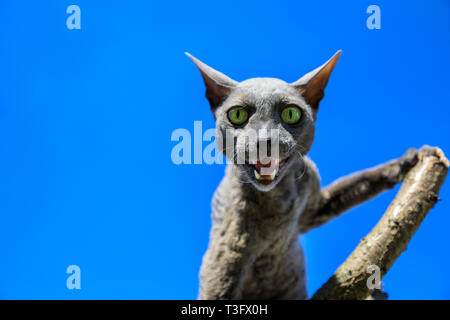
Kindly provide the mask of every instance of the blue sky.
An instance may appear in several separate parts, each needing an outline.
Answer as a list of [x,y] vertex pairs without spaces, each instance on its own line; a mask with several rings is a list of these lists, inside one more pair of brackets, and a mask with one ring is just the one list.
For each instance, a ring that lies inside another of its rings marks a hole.
[[[204,130],[214,126],[198,71],[183,52],[187,51],[238,81],[253,77],[269,76],[294,81],[324,62],[340,48],[344,51],[329,83],[318,117],[316,139],[310,155],[317,165],[325,185],[344,175],[401,156],[408,148],[430,143],[450,153],[449,124],[450,24],[450,2],[443,0],[423,1],[289,1],[157,2],[67,1],[32,2],[2,1],[0,7],[0,298],[9,299],[108,299],[195,299],[198,291],[198,270],[208,241],[211,197],[223,174],[224,165],[174,165],[169,157],[175,142],[170,141],[171,132],[179,127],[193,130],[194,120],[202,121]],[[448,244],[450,219],[449,189],[446,183],[441,190],[442,200],[430,213],[404,253],[384,279],[385,288],[392,299],[450,299],[450,289]],[[308,289],[311,294],[328,278],[378,220],[399,188],[378,197],[302,238],[308,261]],[[67,290],[65,269],[73,264],[81,267],[81,290]],[[368,30],[366,9],[371,3],[381,7],[381,30]],[[68,30],[66,8],[75,3],[81,8],[81,30]]]

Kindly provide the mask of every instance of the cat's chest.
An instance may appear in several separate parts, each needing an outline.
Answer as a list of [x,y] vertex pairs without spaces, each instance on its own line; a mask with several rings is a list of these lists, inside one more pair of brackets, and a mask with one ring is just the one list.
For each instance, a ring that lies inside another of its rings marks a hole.
[[248,234],[251,239],[272,240],[295,229],[297,224],[298,219],[305,206],[307,198],[307,193],[300,187],[289,185],[282,185],[269,194],[254,191],[249,188],[237,188],[230,184],[224,184],[219,187],[214,198],[213,205],[213,221],[217,229],[232,229],[233,233],[244,234]]

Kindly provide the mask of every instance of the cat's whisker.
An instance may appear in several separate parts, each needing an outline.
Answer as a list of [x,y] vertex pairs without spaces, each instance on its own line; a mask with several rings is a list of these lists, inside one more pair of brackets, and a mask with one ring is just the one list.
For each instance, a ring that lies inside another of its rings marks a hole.
[[303,168],[302,172],[299,176],[295,178],[295,181],[299,181],[304,175],[306,171],[306,165],[305,163],[303,154],[298,150],[293,151],[297,154],[298,154],[298,159],[299,157],[301,164],[302,162],[302,168]]
[[[241,168],[235,165],[234,164],[231,168],[232,172],[235,171],[236,173],[236,170],[239,171],[237,175],[233,175],[238,179],[239,182],[244,183],[251,183],[250,179]],[[243,177],[244,179],[240,178]]]

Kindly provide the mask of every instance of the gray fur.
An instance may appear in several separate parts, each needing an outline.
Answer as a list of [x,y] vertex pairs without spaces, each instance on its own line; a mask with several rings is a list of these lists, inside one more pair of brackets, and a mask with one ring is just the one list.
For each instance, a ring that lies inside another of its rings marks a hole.
[[[412,165],[415,156],[410,153],[407,158],[393,161],[383,166],[342,179],[328,189],[321,190],[319,174],[314,164],[306,156],[314,140],[315,122],[319,104],[329,77],[339,57],[340,52],[322,66],[292,84],[273,78],[255,78],[238,83],[190,56],[199,68],[205,82],[208,99],[216,121],[217,130],[223,137],[228,129],[235,141],[249,129],[279,129],[280,159],[288,159],[271,185],[261,185],[254,176],[251,164],[229,164],[224,178],[215,193],[212,204],[212,227],[209,246],[204,257],[200,273],[199,299],[307,299],[304,256],[298,240],[299,232],[306,231],[331,219],[350,207],[372,197],[383,190],[391,188],[400,180],[406,169]],[[252,114],[244,126],[235,126],[227,119],[227,112],[234,106],[246,106]],[[302,112],[301,120],[296,125],[287,125],[280,120],[280,109],[291,104],[297,106]],[[221,149],[228,159],[234,160],[237,150],[248,150],[249,144],[235,142],[233,152]]]
[[[212,211],[213,224],[210,236],[210,245],[204,257],[200,275],[200,299],[303,299],[307,297],[305,282],[305,266],[303,253],[298,240],[299,229],[298,222],[302,212],[315,209],[320,199],[320,185],[318,173],[313,163],[305,157],[313,142],[315,129],[314,125],[317,109],[312,107],[304,97],[305,85],[316,77],[325,77],[327,81],[332,69],[322,76],[321,71],[328,63],[291,85],[279,79],[267,78],[255,78],[238,83],[189,55],[200,70],[206,86],[206,94],[216,121],[217,129],[226,137],[225,131],[231,132],[234,138],[245,135],[249,129],[278,129],[280,133],[279,139],[280,159],[289,159],[272,184],[268,186],[259,184],[253,174],[251,165],[230,163],[226,171],[226,174],[213,198]],[[227,119],[227,111],[234,106],[247,106],[252,113],[245,126],[236,127]],[[280,120],[280,109],[287,105],[295,105],[303,112],[299,124],[288,126]],[[235,145],[236,150],[249,148],[247,144]],[[236,156],[221,150],[231,161]],[[323,93],[324,87],[313,87]]]
[[212,213],[213,226],[211,231],[209,247],[204,257],[200,275],[200,299],[303,299],[307,297],[305,286],[305,266],[303,253],[298,241],[298,222],[301,212],[318,203],[320,192],[319,179],[313,163],[305,157],[305,161],[295,161],[289,171],[276,187],[267,192],[261,191],[246,183],[242,183],[243,173],[230,165],[225,176],[213,198]]

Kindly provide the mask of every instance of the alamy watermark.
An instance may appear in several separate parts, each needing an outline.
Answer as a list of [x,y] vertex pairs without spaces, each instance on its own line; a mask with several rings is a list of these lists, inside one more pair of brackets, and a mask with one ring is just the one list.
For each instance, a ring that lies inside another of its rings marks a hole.
[[366,282],[367,288],[371,290],[376,289],[382,290],[381,289],[381,273],[380,268],[376,265],[371,265],[367,268],[366,273],[371,274],[368,278]]
[[71,275],[66,279],[66,287],[70,290],[76,289],[80,290],[81,288],[81,270],[79,266],[77,265],[71,265],[67,267],[66,272],[66,273]]
[[[262,174],[270,174],[273,170],[273,159],[279,160],[279,129],[264,129],[254,130],[246,127],[245,131],[236,136],[234,129],[224,130],[208,129],[203,133],[202,121],[194,121],[193,136],[189,130],[182,128],[174,130],[171,135],[171,141],[178,142],[172,149],[171,154],[171,159],[173,163],[177,165],[184,164],[224,164],[224,158],[221,151],[227,155],[225,158],[226,163],[244,164],[248,163],[253,164],[259,162],[265,165],[269,165],[262,168]],[[204,142],[208,142],[205,148]]]
[[366,13],[371,15],[367,18],[366,23],[367,28],[371,30],[376,29],[381,29],[381,10],[379,6],[375,5],[371,5],[367,8]]
[[77,29],[81,29],[81,10],[79,6],[77,5],[69,5],[66,10],[66,13],[71,15],[67,18],[66,23],[66,25],[69,30]]

